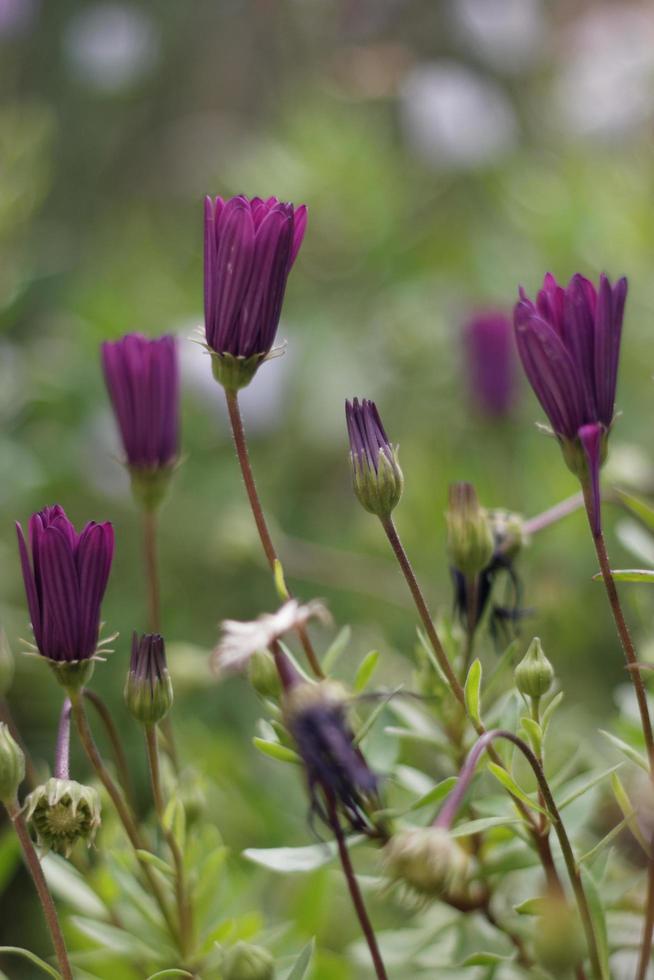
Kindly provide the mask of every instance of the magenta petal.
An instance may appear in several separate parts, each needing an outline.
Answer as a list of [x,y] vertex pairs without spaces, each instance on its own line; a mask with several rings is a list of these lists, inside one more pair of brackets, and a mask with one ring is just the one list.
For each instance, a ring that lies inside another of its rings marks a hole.
[[624,308],[627,291],[627,281],[623,276],[612,289],[607,277],[601,276],[597,304],[594,373],[598,412],[598,418],[607,428],[611,425],[613,418]]
[[110,524],[101,525],[89,524],[81,534],[75,560],[79,585],[79,647],[78,656],[81,658],[93,655],[97,644],[100,618],[100,609],[109,576],[113,553],[113,530]]
[[601,509],[600,476],[601,445],[603,434],[603,427],[598,424],[589,424],[581,427],[577,433],[586,457],[590,482],[591,496],[591,514],[589,515],[593,532],[597,537],[601,531]]
[[293,237],[288,266],[289,270],[294,263],[302,243],[306,231],[308,216],[308,210],[306,205],[302,205],[295,209],[294,219]]
[[237,319],[252,273],[252,263],[255,233],[249,206],[238,199],[232,199],[225,207],[222,218],[215,265],[211,273],[213,277],[212,287],[215,291],[212,315],[214,329],[211,337],[207,337],[208,342],[219,353],[238,353],[236,339],[232,328]]
[[78,648],[79,591],[78,580],[72,552],[65,536],[58,528],[51,526],[44,530],[41,545],[41,553],[43,584],[43,639],[46,655],[59,660],[80,660]]
[[38,596],[37,592],[26,543],[21,525],[16,521],[16,527],[21,565],[31,622],[37,648],[41,647],[41,619]]

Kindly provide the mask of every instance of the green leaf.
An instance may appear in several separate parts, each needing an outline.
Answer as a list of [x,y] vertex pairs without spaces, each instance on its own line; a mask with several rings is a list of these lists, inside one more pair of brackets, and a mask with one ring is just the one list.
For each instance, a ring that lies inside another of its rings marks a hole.
[[162,952],[161,948],[154,948],[146,944],[139,938],[127,931],[107,923],[80,916],[73,916],[70,921],[82,933],[96,942],[105,949],[109,949],[114,953],[136,961],[143,959],[159,959]]
[[[169,878],[174,877],[175,873],[173,868],[168,863],[158,856],[147,850],[143,849],[138,849],[135,853],[140,860],[154,867],[165,876]],[[89,909],[84,909],[84,913],[88,914]]]
[[534,719],[528,716],[521,717],[521,724],[535,754],[540,757],[542,750],[543,733],[540,724]]
[[266,740],[255,736],[252,740],[254,746],[263,754],[279,761],[301,765],[302,763],[301,757],[292,749],[275,742]]
[[487,765],[489,770],[502,785],[515,797],[531,808],[543,814],[548,815],[546,811],[532,800],[518,785],[510,774],[502,767],[492,762],[488,762]]
[[379,716],[390,701],[396,695],[402,690],[403,686],[401,685],[387,694],[371,713],[356,733],[352,743],[357,747],[361,743],[373,726]]
[[632,495],[628,494],[621,490],[617,490],[616,492],[622,502],[628,510],[642,521],[645,526],[654,532],[654,509],[647,503]]
[[300,953],[291,970],[287,976],[286,980],[301,980],[305,977],[313,959],[315,944],[315,939],[312,938],[310,942],[306,945]]
[[373,650],[368,653],[360,665],[356,673],[354,684],[354,691],[359,694],[367,687],[375,671],[379,661],[380,655],[379,651]]
[[543,735],[545,735],[550,722],[553,715],[560,705],[564,697],[564,691],[559,691],[551,700],[543,712],[541,718],[541,722],[540,722]]
[[482,675],[482,666],[479,659],[475,659],[470,668],[467,675],[464,687],[465,703],[467,712],[470,718],[475,722],[481,724],[480,709],[480,698]]
[[21,853],[19,842],[12,826],[7,826],[0,836],[0,894],[4,891],[5,887],[13,875],[15,870],[20,863]]
[[611,779],[611,784],[613,792],[619,807],[623,815],[627,821],[627,826],[642,848],[645,853],[649,856],[650,848],[641,831],[637,820],[634,814],[634,809],[626,791],[617,773],[614,773]]
[[446,797],[457,783],[458,777],[451,776],[444,779],[422,796],[411,804],[407,812],[414,812],[427,806],[434,805]]
[[477,952],[469,956],[461,963],[461,967],[482,966],[488,965],[493,966],[503,962],[509,962],[515,959],[515,955],[503,955],[492,952]]
[[[286,847],[259,849],[249,848],[242,852],[245,858],[272,871],[284,873],[305,873],[314,870],[331,862],[337,853],[337,844],[333,841],[301,847]],[[365,839],[362,834],[348,839],[348,848],[351,848]]]
[[592,848],[577,859],[577,863],[581,864],[590,860],[603,850],[628,824],[632,814],[629,814],[615,826],[596,844]]
[[[650,583],[654,582],[654,570],[642,569],[611,569],[612,578],[617,581],[636,583]],[[593,576],[593,580],[598,581],[602,581],[602,574],[598,573]]]
[[588,902],[598,947],[602,980],[610,980],[608,935],[604,910],[593,876],[582,866],[581,871],[582,879]]
[[496,827],[506,827],[521,823],[518,818],[495,816],[493,817],[485,817],[467,821],[456,826],[450,832],[450,836],[455,837],[470,836],[487,830]]
[[48,886],[53,894],[64,901],[76,911],[87,916],[102,918],[108,917],[108,910],[100,898],[89,886],[78,871],[66,860],[50,852],[42,858],[42,867]]
[[55,980],[61,980],[61,974],[47,963],[30,951],[19,947],[7,946],[0,946],[0,954],[15,955],[20,956],[30,961]]
[[275,558],[273,568],[273,574],[275,587],[279,598],[283,603],[287,602],[290,597],[286,583],[284,571],[281,561],[277,558]]
[[487,702],[491,693],[495,688],[502,677],[505,668],[511,666],[520,647],[520,641],[516,639],[509,644],[496,663],[486,683],[483,696],[483,700]]
[[351,636],[351,627],[346,625],[339,632],[336,636],[324,655],[322,663],[322,667],[325,674],[329,675],[333,669],[336,663],[348,646]]
[[558,803],[558,809],[561,810],[583,795],[603,780],[621,767],[624,763],[619,763],[592,777]]
[[604,735],[615,747],[631,761],[642,768],[645,772],[649,773],[649,767],[647,761],[643,755],[634,748],[616,736],[604,730],[600,730],[600,734]]
[[517,905],[513,906],[514,909],[518,914],[532,916],[537,916],[542,914],[546,905],[546,900],[541,897],[537,897],[528,899]]
[[175,976],[189,977],[193,978],[193,974],[185,970],[177,968],[171,968],[162,970],[150,975],[146,980],[157,980],[164,977]]

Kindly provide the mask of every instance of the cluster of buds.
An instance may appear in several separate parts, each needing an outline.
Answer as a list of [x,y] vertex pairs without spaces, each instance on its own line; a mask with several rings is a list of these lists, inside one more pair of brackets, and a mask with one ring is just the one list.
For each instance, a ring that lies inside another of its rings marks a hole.
[[442,827],[431,826],[422,828],[413,828],[399,831],[392,836],[384,851],[386,871],[392,879],[405,885],[420,896],[427,897],[452,896],[460,893],[465,886],[469,872],[469,857],[452,837],[449,831]]
[[101,821],[100,800],[97,791],[92,787],[82,785],[72,780],[53,777],[30,793],[25,802],[26,818],[36,833],[39,845],[45,850],[52,850],[68,857],[74,844],[81,839],[91,845]]

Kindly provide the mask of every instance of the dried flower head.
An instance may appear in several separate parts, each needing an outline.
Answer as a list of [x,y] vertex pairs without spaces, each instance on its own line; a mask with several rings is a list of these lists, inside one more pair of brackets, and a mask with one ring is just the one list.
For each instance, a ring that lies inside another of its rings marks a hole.
[[263,614],[253,621],[245,622],[230,620],[223,621],[221,638],[212,655],[212,665],[215,671],[230,671],[237,670],[244,666],[256,651],[266,650],[272,643],[291,631],[303,626],[312,619],[317,619],[326,624],[331,622],[330,614],[324,604],[317,599],[301,605],[295,598],[286,602],[275,614]]
[[36,832],[39,845],[46,850],[53,850],[67,857],[77,840],[84,840],[91,845],[101,821],[101,812],[100,801],[97,791],[91,787],[82,785],[72,780],[53,777],[30,793],[25,802],[26,818]]
[[372,401],[355,399],[346,402],[346,417],[350,446],[350,459],[354,491],[364,508],[382,518],[388,518],[400,500],[403,487],[403,475],[399,465],[397,448],[390,444],[376,406]]
[[261,363],[270,352],[276,335],[288,276],[303,240],[307,219],[306,205],[296,207],[272,197],[265,200],[240,195],[225,201],[220,197],[205,199],[204,224],[204,295],[206,343],[211,352],[215,378],[226,388],[235,390],[248,384]]
[[16,524],[22,569],[35,643],[39,653],[60,669],[58,674],[64,684],[82,682],[89,677],[88,667],[97,650],[100,624],[100,609],[112,562],[114,546],[113,528],[110,523],[98,524],[91,522],[78,534],[61,506],[55,505],[32,515],[29,524],[30,556],[21,525]]

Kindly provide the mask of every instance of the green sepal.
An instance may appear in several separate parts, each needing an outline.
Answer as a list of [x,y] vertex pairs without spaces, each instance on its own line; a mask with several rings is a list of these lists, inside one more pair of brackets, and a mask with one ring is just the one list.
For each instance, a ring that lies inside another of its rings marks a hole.
[[251,381],[260,365],[266,357],[265,353],[255,354],[247,358],[226,353],[218,353],[209,349],[211,357],[213,375],[217,382],[227,391],[236,391],[247,386]]

